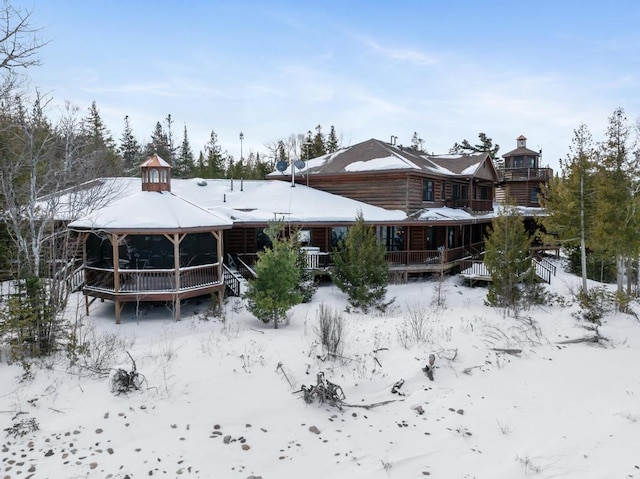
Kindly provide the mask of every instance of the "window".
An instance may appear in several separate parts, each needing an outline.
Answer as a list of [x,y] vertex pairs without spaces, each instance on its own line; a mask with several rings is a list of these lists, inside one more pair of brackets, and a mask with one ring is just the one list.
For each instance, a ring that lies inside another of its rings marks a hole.
[[344,240],[347,234],[347,227],[333,227],[331,230],[331,247],[336,248],[342,240]]
[[460,199],[464,200],[468,199],[468,185],[453,184],[453,199],[456,200],[460,200]]
[[151,169],[151,182],[154,183],[158,183],[159,181],[159,173],[157,169]]
[[426,243],[425,245],[427,250],[433,250],[437,249],[437,245],[436,228],[432,226],[426,228],[426,233],[425,237]]
[[441,182],[441,200],[446,200],[446,182],[442,181],[444,182]]
[[256,229],[256,241],[257,251],[264,251],[266,247],[272,247],[272,242],[268,235],[266,234],[265,229]]
[[537,187],[533,187],[531,190],[531,197],[530,199],[531,203],[536,203],[536,205],[539,201],[538,197],[541,192],[541,188]]
[[434,181],[432,180],[427,179],[423,179],[423,193],[422,200],[426,202],[430,202],[434,201]]
[[381,226],[376,228],[377,237],[385,247],[387,251],[403,251],[405,246],[405,231],[404,227],[386,226]]
[[309,246],[311,242],[311,231],[307,229],[305,230],[299,230],[298,233],[298,241],[301,247],[302,246]]

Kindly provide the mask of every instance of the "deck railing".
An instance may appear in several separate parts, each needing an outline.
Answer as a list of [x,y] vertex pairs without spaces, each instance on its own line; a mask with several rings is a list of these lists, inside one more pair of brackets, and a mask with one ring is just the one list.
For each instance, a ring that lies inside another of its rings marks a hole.
[[497,170],[499,181],[508,180],[536,180],[543,181],[551,179],[553,173],[551,168],[505,168]]
[[241,288],[240,283],[243,278],[237,272],[233,271],[225,264],[223,267],[223,276],[225,285],[231,295],[236,296],[240,296],[241,292]]
[[[129,293],[171,291],[176,291],[176,280],[175,269],[124,269],[118,271],[119,293]],[[220,280],[218,273],[218,263],[214,264],[203,265],[180,268],[180,291],[192,289],[218,284]],[[116,292],[115,283],[115,274],[113,269],[86,266],[85,271],[85,285],[90,288],[110,292]]]

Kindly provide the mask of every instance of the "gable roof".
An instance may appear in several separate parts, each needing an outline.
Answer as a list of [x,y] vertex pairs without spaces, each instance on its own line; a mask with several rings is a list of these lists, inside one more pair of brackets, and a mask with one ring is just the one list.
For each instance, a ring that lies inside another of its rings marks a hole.
[[[489,153],[482,153],[457,155],[429,155],[420,151],[391,144],[374,139],[370,139],[352,146],[307,161],[303,174],[318,175],[342,174],[396,170],[401,171],[410,171],[442,176],[474,176],[484,163],[492,163]],[[284,174],[275,170],[267,176],[271,179],[278,178]]]

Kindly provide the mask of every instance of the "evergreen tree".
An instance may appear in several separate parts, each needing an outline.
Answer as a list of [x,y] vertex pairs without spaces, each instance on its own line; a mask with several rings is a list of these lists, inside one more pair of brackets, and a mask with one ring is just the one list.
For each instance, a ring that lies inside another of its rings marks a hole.
[[173,119],[170,113],[165,119],[165,129],[166,139],[168,154],[166,158],[162,157],[170,164],[173,165],[176,161],[177,153],[179,149],[175,144],[173,132]]
[[321,125],[317,125],[315,129],[316,133],[312,140],[311,144],[309,148],[309,154],[310,158],[315,158],[323,155],[327,153],[325,146],[325,140]]
[[119,176],[122,172],[122,161],[110,132],[106,127],[101,117],[95,101],[93,101],[86,116],[81,120],[80,127],[80,134],[82,139],[79,151],[79,155],[82,159],[83,171],[79,171],[80,175],[89,178],[94,178],[98,176]]
[[281,224],[270,225],[267,233],[271,240],[271,245],[266,247],[264,251],[258,254],[258,260],[256,266],[256,278],[249,280],[249,285],[244,297],[248,300],[248,309],[252,314],[265,323],[273,322],[276,330],[290,308],[303,300],[299,289],[300,279],[300,273],[298,251],[294,242],[281,236],[282,228]]
[[172,165],[173,153],[172,148],[169,142],[169,138],[162,125],[161,122],[157,122],[151,136],[149,143],[146,144],[143,153],[144,160],[145,159],[155,154]]
[[389,272],[389,265],[386,259],[386,248],[377,240],[374,228],[366,224],[361,211],[359,211],[354,225],[350,227],[345,239],[341,241],[333,256],[335,266],[331,274],[333,281],[339,289],[348,295],[348,300],[351,307],[366,313],[372,308],[383,310],[391,303],[384,303],[387,288]]
[[286,147],[284,141],[280,140],[279,140],[277,145],[277,149],[276,151],[278,160],[287,161],[288,161],[289,157],[286,151]]
[[465,139],[460,143],[455,143],[450,150],[450,153],[461,154],[467,153],[468,154],[482,152],[488,152],[494,160],[498,160],[497,154],[500,148],[498,144],[494,145],[493,140],[481,131],[478,136],[480,142],[472,146],[469,141]]
[[223,154],[221,148],[218,144],[217,134],[212,130],[208,141],[204,148],[203,160],[201,165],[199,161],[199,170],[198,175],[205,178],[217,179],[224,178],[226,174],[226,158]]
[[184,129],[183,138],[172,172],[172,176],[176,178],[192,178],[195,168],[194,157],[188,137],[187,127],[185,123]]
[[501,210],[499,215],[494,218],[485,243],[485,255],[484,262],[492,278],[487,296],[487,301],[490,305],[503,307],[517,312],[520,306],[521,292],[518,284],[527,278],[527,273],[531,272],[531,261],[530,254],[531,238],[524,225],[523,219],[514,206],[508,203]]
[[331,125],[329,134],[327,138],[326,147],[325,149],[327,153],[332,153],[338,150],[340,147],[338,139],[336,135],[335,129],[333,125]]
[[417,132],[414,132],[412,137],[411,144],[411,148],[415,151],[422,152],[426,151],[424,149],[424,139],[420,138]]
[[274,170],[274,163],[267,161],[262,161],[259,153],[257,153],[252,177],[254,179],[265,179],[267,174]]
[[141,147],[134,135],[130,123],[128,114],[124,119],[124,129],[120,141],[120,146],[119,150],[123,160],[123,167],[125,175],[137,176],[139,164],[143,162],[142,161]]
[[[637,257],[640,250],[640,238],[637,233],[639,226],[638,210],[640,199],[637,193],[640,172],[637,161],[637,154],[630,139],[631,130],[623,109],[618,107],[610,117],[605,139],[600,148],[600,162],[596,173],[595,192],[597,207],[594,212],[596,242],[612,256],[616,258],[618,292],[622,293],[624,289],[624,273],[631,270],[630,264],[632,259]],[[629,294],[631,286],[631,274],[627,274]]]
[[570,153],[566,161],[560,161],[561,173],[549,181],[548,189],[542,191],[541,203],[549,214],[541,218],[547,232],[553,232],[567,249],[571,250],[579,248],[580,254],[580,271],[582,278],[583,295],[588,292],[587,279],[587,250],[593,252],[599,250],[599,243],[594,240],[593,220],[596,210],[594,191],[596,159],[592,136],[586,125],[582,124],[575,130]]

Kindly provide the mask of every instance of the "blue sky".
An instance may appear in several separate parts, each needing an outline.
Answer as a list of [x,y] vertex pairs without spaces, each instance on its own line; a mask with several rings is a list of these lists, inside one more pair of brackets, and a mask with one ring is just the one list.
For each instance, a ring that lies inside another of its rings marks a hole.
[[639,114],[640,34],[640,1],[544,1],[330,1],[193,1],[19,0],[11,4],[33,11],[33,23],[42,27],[41,37],[49,42],[41,51],[42,66],[29,70],[32,83],[53,96],[53,108],[61,108],[66,100],[80,107],[83,115],[94,99],[115,139],[121,136],[124,116],[128,114],[137,139],[146,143],[156,123],[171,113],[178,139],[186,123],[196,155],[214,129],[221,147],[237,158],[240,154],[239,131],[244,133],[243,152],[267,152],[264,144],[321,126],[326,133],[333,124],[344,146],[373,138],[385,140],[396,134],[399,144],[408,145],[415,130],[429,152],[446,153],[456,140],[476,140],[478,132],[485,132],[501,146],[500,155],[515,148],[515,138],[524,133],[531,149],[543,149],[543,163],[556,168],[558,158],[566,157],[574,129],[584,122],[599,139],[614,108],[623,107],[633,123]]

